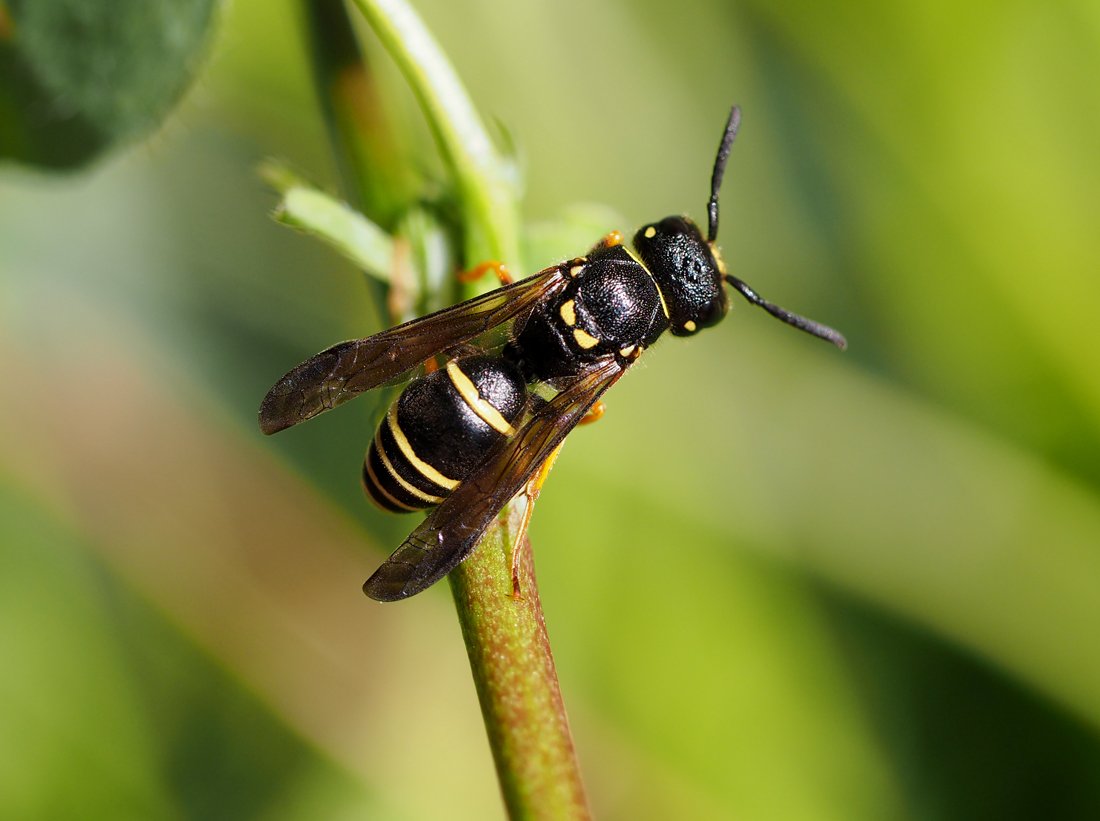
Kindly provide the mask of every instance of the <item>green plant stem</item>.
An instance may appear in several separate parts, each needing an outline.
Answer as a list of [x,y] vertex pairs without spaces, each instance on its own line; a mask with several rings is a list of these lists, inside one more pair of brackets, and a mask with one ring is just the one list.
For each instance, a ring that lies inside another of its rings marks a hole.
[[302,0],[301,9],[309,39],[314,82],[320,108],[326,124],[334,158],[347,201],[379,224],[388,225],[412,194],[412,184],[403,168],[380,105],[376,87],[365,56],[356,38],[343,0]]
[[453,174],[463,203],[466,259],[469,265],[493,258],[515,267],[519,262],[519,217],[516,186],[508,165],[498,154],[455,70],[419,16],[404,0],[353,0],[398,65],[421,105],[441,151]]
[[556,673],[538,593],[530,541],[525,538],[519,546],[519,596],[512,593],[511,555],[524,505],[516,502],[502,514],[500,526],[490,530],[476,551],[449,577],[505,802],[511,819],[587,819],[590,815]]
[[[529,540],[516,543],[527,500],[519,499],[509,504],[472,554],[449,577],[506,807],[512,819],[586,819],[590,816],[541,609]],[[354,0],[399,66],[416,95],[457,184],[465,237],[464,250],[468,262],[496,259],[518,268],[520,243],[517,192],[506,161],[499,157],[456,73],[418,16],[403,0]],[[323,50],[325,42],[316,32],[339,23],[334,8],[315,16],[313,50]],[[353,117],[330,116],[330,127],[338,130],[361,127]],[[513,592],[512,555],[519,548],[519,595]],[[354,168],[360,188],[366,187],[365,167],[343,162],[344,169]],[[352,53],[345,42],[337,62],[348,72]],[[337,146],[357,143],[357,136],[337,138]],[[322,78],[318,85],[331,91],[341,87]],[[331,5],[339,0],[302,0],[307,4]],[[326,58],[314,56],[324,73]]]

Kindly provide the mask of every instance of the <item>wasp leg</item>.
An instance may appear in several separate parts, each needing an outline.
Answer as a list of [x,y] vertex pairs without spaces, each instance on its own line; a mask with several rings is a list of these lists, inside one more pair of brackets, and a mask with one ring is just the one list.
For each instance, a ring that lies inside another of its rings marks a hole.
[[593,423],[602,418],[606,411],[606,404],[602,401],[597,401],[589,410],[584,417],[580,420],[579,425],[584,425]]
[[[514,598],[520,598],[519,562],[524,539],[533,513],[534,504],[549,473],[563,445],[559,445],[527,484],[521,494],[526,498],[524,513],[513,542],[511,557],[511,570]],[[607,410],[604,401],[597,401],[580,421],[580,425],[589,424],[599,420]]]
[[624,240],[624,236],[621,232],[614,230],[609,233],[600,240],[589,252],[589,256],[593,255],[600,251],[623,244]]
[[513,598],[520,598],[521,594],[520,585],[520,570],[519,565],[523,545],[533,512],[535,502],[540,494],[542,486],[546,479],[564,443],[558,445],[526,485],[521,493],[525,498],[525,506],[523,516],[512,542],[511,558],[510,562],[513,593]]
[[473,268],[459,272],[456,276],[459,282],[466,284],[475,282],[487,273],[491,271],[495,274],[502,286],[509,285],[514,282],[514,278],[505,264],[496,260],[491,260],[480,263]]

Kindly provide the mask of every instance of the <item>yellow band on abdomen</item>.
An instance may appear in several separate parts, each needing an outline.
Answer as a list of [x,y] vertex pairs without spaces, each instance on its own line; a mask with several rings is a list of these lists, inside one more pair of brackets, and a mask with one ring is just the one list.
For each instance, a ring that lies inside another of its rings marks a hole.
[[447,373],[453,385],[470,408],[484,421],[500,433],[506,436],[512,436],[515,432],[513,427],[494,406],[481,397],[475,385],[453,360],[446,365]]

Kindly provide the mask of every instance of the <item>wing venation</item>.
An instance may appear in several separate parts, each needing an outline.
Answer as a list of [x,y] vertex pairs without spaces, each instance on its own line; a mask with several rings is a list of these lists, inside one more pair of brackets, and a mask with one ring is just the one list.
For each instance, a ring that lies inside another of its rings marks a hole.
[[391,381],[436,355],[529,313],[564,286],[565,277],[560,264],[544,270],[524,280],[392,328],[367,338],[339,343],[301,363],[279,379],[262,401],[259,413],[260,428],[266,434],[272,434],[312,418],[345,402],[361,393]]

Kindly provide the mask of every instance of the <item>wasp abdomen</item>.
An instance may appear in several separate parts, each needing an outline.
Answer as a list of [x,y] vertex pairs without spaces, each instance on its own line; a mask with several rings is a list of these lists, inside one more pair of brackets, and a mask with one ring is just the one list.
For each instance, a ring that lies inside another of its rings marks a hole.
[[380,424],[363,465],[363,485],[370,499],[385,510],[399,512],[417,510],[437,505],[480,464],[488,450],[502,438],[513,434],[513,426],[525,408],[527,395],[524,380],[516,367],[498,356],[479,355],[449,361],[445,367],[412,381],[393,404]]

